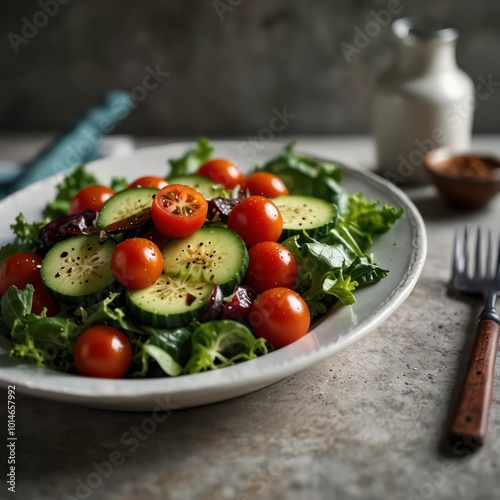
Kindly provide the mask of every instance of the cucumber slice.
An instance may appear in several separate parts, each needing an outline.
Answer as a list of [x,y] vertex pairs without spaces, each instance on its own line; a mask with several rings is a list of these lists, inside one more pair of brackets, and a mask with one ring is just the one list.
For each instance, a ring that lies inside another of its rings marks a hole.
[[191,282],[181,277],[173,277],[161,274],[157,281],[148,287],[140,290],[127,289],[126,297],[128,308],[140,323],[159,328],[175,328],[186,325],[199,316],[208,302],[213,289],[213,285],[202,283]]
[[282,240],[296,234],[300,234],[304,230],[313,238],[319,239],[325,236],[329,230],[336,225],[338,215],[336,207],[331,203],[325,200],[315,197],[298,195],[287,195],[275,198],[272,200],[278,208],[283,218],[283,231],[281,237]]
[[186,238],[169,240],[162,250],[165,275],[182,278],[186,280],[213,285],[217,283],[225,294],[231,294],[234,286],[242,281],[248,267],[248,252],[242,239],[233,231],[224,227],[204,227]]
[[51,248],[43,260],[41,268],[41,276],[44,284],[55,298],[62,303],[69,305],[89,305],[101,301],[113,291],[117,291],[119,287],[114,280],[110,265],[111,258],[117,243],[109,237],[103,244],[99,244],[99,238],[96,234],[86,236],[76,236],[63,240]]
[[180,176],[169,178],[168,181],[171,184],[181,184],[186,185],[198,191],[208,200],[223,195],[225,191],[224,185],[214,183],[214,181],[206,177],[195,174],[190,175]]
[[101,209],[98,216],[97,225],[99,229],[103,229],[107,226],[113,223],[133,215],[147,208],[151,207],[153,198],[157,194],[159,190],[155,188],[130,188],[117,193],[107,200]]

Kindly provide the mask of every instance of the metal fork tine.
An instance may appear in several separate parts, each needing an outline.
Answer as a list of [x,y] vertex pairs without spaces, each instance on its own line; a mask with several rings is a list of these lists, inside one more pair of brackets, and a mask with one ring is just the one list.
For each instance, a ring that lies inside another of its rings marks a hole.
[[459,242],[459,228],[455,229],[453,245],[452,266],[452,275],[455,276],[459,273],[460,269],[460,264],[459,259],[460,261]]
[[468,274],[469,262],[469,231],[469,227],[468,225],[464,227],[463,249],[463,269],[466,275]]
[[475,260],[473,276],[478,277],[482,277],[482,239],[481,228],[479,227],[477,228],[476,239]]
[[497,261],[497,265],[496,270],[495,279],[498,280],[500,279],[500,236],[499,239],[498,250]]
[[493,259],[492,240],[491,229],[488,229],[487,238],[487,244],[486,265],[485,276],[487,279],[492,278],[494,277],[493,272]]

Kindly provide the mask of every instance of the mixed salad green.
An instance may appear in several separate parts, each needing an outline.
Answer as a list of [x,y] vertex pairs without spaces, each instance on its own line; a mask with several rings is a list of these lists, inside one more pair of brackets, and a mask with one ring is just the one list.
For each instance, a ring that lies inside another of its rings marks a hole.
[[[12,342],[11,356],[40,367],[76,373],[74,357],[75,344],[83,332],[96,325],[107,325],[124,332],[132,347],[132,364],[126,375],[132,377],[176,376],[216,369],[265,354],[274,347],[263,338],[257,338],[246,319],[204,319],[197,316],[182,326],[168,327],[142,323],[131,311],[123,287],[110,288],[103,299],[90,305],[82,304],[62,305],[56,314],[48,316],[46,308],[38,314],[32,311],[35,288],[29,283],[23,290],[11,285],[0,299],[0,333]],[[295,143],[290,143],[281,155],[254,169],[278,175],[286,185],[291,195],[308,196],[326,201],[336,209],[335,224],[323,233],[297,232],[281,242],[293,255],[298,265],[298,277],[294,288],[307,304],[311,319],[316,319],[338,303],[349,305],[355,302],[355,290],[360,287],[375,284],[389,273],[375,263],[369,249],[377,235],[387,232],[402,214],[401,209],[364,198],[360,193],[348,194],[341,185],[342,169],[338,164],[321,162],[295,152]],[[55,199],[46,205],[41,221],[28,221],[21,212],[11,226],[15,241],[0,248],[0,267],[10,256],[20,252],[35,252],[42,256],[47,253],[42,229],[56,219],[67,216],[73,199],[83,188],[100,183],[95,176],[81,164],[59,184]],[[169,160],[171,168],[167,179],[191,175],[213,156],[213,148],[209,141],[203,138],[181,158]],[[225,226],[227,213],[245,196],[219,186],[210,187],[216,191],[218,216],[207,222],[208,226]],[[117,192],[128,187],[128,179],[114,177],[109,186]],[[234,298],[226,290],[225,304]],[[121,235],[106,235],[119,240]]]

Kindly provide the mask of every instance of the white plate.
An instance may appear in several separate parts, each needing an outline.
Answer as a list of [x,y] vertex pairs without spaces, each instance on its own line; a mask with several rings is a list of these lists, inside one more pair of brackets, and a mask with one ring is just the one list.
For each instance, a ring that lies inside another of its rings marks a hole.
[[[337,308],[322,319],[310,333],[297,342],[257,359],[219,370],[174,378],[130,380],[112,380],[96,379],[38,369],[21,364],[8,356],[6,349],[0,349],[0,383],[4,386],[14,384],[19,392],[44,398],[82,404],[87,406],[117,410],[140,411],[153,410],[162,402],[168,401],[173,406],[185,408],[225,400],[257,390],[298,372],[336,353],[361,338],[380,324],[401,305],[411,292],[423,267],[426,253],[426,236],[424,224],[419,213],[408,197],[393,185],[368,172],[345,167],[343,185],[351,193],[362,192],[369,197],[404,208],[405,213],[392,230],[378,239],[373,248],[376,259],[382,266],[390,270],[389,276],[376,285],[359,290],[356,294],[357,300],[353,306]],[[131,180],[144,174],[163,175],[167,173],[167,159],[180,156],[193,143],[180,143],[136,151],[129,156],[109,158],[91,163],[88,167],[104,181],[115,175],[126,176]],[[0,202],[0,243],[4,244],[12,238],[9,226],[21,209],[30,221],[40,217],[40,211],[53,196],[61,174],[32,185]],[[243,169],[252,166],[238,142],[216,142],[216,156],[230,158]],[[278,154],[283,149],[281,144],[271,144],[262,151],[258,159],[265,160]]]

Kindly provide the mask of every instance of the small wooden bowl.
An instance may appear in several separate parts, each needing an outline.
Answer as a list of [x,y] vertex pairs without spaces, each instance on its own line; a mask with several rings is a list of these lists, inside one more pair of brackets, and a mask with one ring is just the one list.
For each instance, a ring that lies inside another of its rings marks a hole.
[[465,209],[475,209],[483,207],[500,192],[500,163],[497,159],[487,156],[464,153],[454,153],[446,148],[439,148],[429,152],[425,157],[425,166],[429,176],[445,200],[453,207]]

